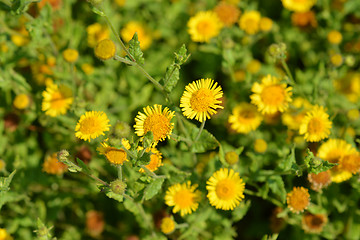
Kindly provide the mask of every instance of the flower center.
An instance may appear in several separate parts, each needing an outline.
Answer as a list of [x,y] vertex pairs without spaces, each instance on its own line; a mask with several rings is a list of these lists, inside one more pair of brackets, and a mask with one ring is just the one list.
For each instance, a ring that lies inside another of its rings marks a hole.
[[126,160],[127,156],[126,152],[123,150],[122,149],[110,148],[108,151],[107,149],[105,155],[109,162],[110,162],[114,164],[121,164]]
[[261,97],[264,103],[264,104],[269,105],[277,106],[283,103],[285,98],[285,93],[283,88],[279,85],[273,85],[264,88],[261,94]]
[[60,109],[64,107],[65,105],[66,107],[66,99],[63,95],[63,94],[59,92],[55,92],[52,94],[51,103],[51,108],[54,109]]
[[311,134],[319,134],[323,132],[324,131],[323,127],[324,128],[322,123],[318,118],[314,118],[310,120],[307,127],[308,127],[308,132]]
[[203,20],[198,23],[196,29],[197,27],[198,32],[202,35],[208,35],[212,34],[213,31],[214,33],[214,29],[212,25],[209,21]]
[[190,206],[194,203],[193,197],[193,193],[186,189],[185,189],[178,191],[174,196],[174,202],[182,209],[186,208]]
[[239,121],[242,122],[247,122],[252,121],[253,118],[255,118],[255,113],[253,111],[249,110],[244,110],[240,112],[239,117]]
[[170,120],[166,117],[164,115],[160,114],[152,113],[154,114],[149,115],[144,122],[144,132],[145,134],[150,131],[153,133],[155,142],[156,141],[158,141],[163,138],[169,133],[170,129]]
[[311,225],[314,227],[318,227],[322,225],[323,223],[323,219],[321,217],[313,216],[311,219]]
[[235,196],[235,187],[236,187],[234,182],[228,179],[226,179],[219,181],[216,185],[216,195],[217,195],[219,199],[226,200],[233,199]]
[[100,124],[98,120],[95,118],[91,117],[83,120],[81,124],[80,129],[79,129],[82,134],[92,134],[99,130]]
[[202,88],[192,94],[190,101],[191,107],[194,111],[199,112],[206,112],[214,102],[214,97],[210,89]]

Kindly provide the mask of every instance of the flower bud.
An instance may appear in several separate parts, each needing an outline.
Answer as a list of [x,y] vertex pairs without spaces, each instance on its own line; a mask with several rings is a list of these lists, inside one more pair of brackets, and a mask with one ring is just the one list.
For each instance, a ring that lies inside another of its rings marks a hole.
[[110,183],[110,187],[113,192],[120,195],[124,194],[125,190],[126,190],[127,184],[119,179],[116,180]]

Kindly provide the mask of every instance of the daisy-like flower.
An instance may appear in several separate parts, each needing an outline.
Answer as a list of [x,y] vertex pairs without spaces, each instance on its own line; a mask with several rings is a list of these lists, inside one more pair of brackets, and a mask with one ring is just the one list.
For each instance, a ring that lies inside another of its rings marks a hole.
[[339,163],[340,168],[345,171],[352,172],[350,173],[355,174],[359,172],[360,170],[360,154],[357,152],[350,154],[344,156],[340,158]]
[[335,89],[346,96],[349,101],[355,103],[358,101],[360,94],[360,73],[356,72],[349,72],[342,78],[338,79],[333,82]]
[[216,13],[211,11],[202,11],[197,13],[194,17],[191,17],[187,24],[188,28],[188,33],[189,33],[192,40],[192,41],[197,42],[209,42],[211,38],[215,37],[219,34],[222,27],[222,24]]
[[263,114],[273,114],[277,112],[284,112],[288,108],[289,104],[292,100],[291,98],[292,94],[292,87],[287,87],[287,85],[280,83],[279,79],[269,74],[262,78],[261,84],[255,82],[250,90],[254,93],[250,96],[251,102],[257,106],[259,111]]
[[304,211],[308,206],[310,203],[310,196],[307,189],[303,187],[294,187],[292,191],[291,192],[287,194],[287,201],[288,207],[292,212],[297,213]]
[[184,115],[188,118],[193,119],[194,118],[200,122],[206,121],[206,119],[210,119],[212,115],[216,113],[218,108],[223,109],[223,106],[219,105],[223,102],[219,99],[224,95],[221,88],[213,79],[208,78],[195,81],[187,85],[183,94],[180,100],[180,106],[182,109]]
[[207,196],[211,205],[217,209],[228,210],[232,210],[239,205],[244,198],[244,194],[245,184],[239,174],[232,169],[222,168],[214,173],[207,182],[206,190],[207,188],[208,192]]
[[282,0],[282,1],[284,8],[285,8],[291,11],[300,12],[304,12],[308,11],[315,5],[317,0]]
[[340,160],[347,156],[347,155],[356,154],[357,150],[350,145],[350,144],[343,140],[339,139],[330,139],[321,145],[318,150],[317,156],[324,160],[328,161],[331,163],[336,163],[340,164],[330,169],[331,177],[331,181],[338,183],[348,180],[352,176],[352,172],[343,169],[342,163]]
[[307,213],[303,215],[302,220],[302,227],[306,233],[321,233],[324,227],[328,220],[327,216],[323,214],[315,214]]
[[314,106],[314,108],[308,112],[302,121],[302,122],[299,129],[299,133],[304,136],[305,140],[309,142],[317,142],[328,137],[329,136],[332,123],[329,119],[329,115],[325,112],[325,110],[323,106]]
[[73,101],[72,92],[72,90],[68,87],[67,86],[62,84],[58,86],[59,85],[53,84],[49,84],[49,85],[46,89],[42,94],[43,98],[42,107],[42,111],[45,111],[45,114],[51,116],[51,117],[55,117],[66,113]]
[[230,124],[231,129],[235,130],[236,132],[245,134],[249,133],[249,132],[257,129],[261,123],[263,118],[261,114],[257,111],[257,109],[254,105],[244,102],[239,104],[233,109],[232,113],[229,117],[228,121]]
[[240,14],[240,10],[235,5],[221,1],[215,8],[214,10],[218,17],[225,26],[230,26],[236,22],[239,18]]
[[175,229],[175,221],[170,217],[166,217],[162,219],[160,227],[161,231],[165,234],[171,234]]
[[95,23],[91,25],[90,25],[86,28],[87,34],[87,42],[90,48],[91,46],[91,48],[95,47],[98,42],[104,39],[105,39],[109,38],[110,34],[109,30],[107,27],[107,26],[99,24],[100,23]]
[[0,239],[3,240],[13,240],[13,237],[5,230],[7,229],[0,228]]
[[[159,167],[163,165],[162,160],[162,155],[160,151],[158,149],[154,148],[149,148],[145,150],[147,151],[145,152],[151,152],[150,160],[149,164],[145,166],[146,168],[152,172],[156,171]],[[142,168],[138,171],[142,173],[146,171]],[[144,148],[140,147],[139,146],[138,150],[142,150]]]
[[109,125],[109,120],[107,116],[104,112],[100,111],[88,111],[80,117],[80,119],[77,124],[75,128],[76,133],[75,134],[76,137],[90,142],[91,140],[96,138],[101,135],[105,135],[104,134],[105,131],[109,131],[110,123]]
[[169,188],[166,193],[165,198],[165,202],[168,206],[172,207],[173,206],[174,207],[172,211],[175,213],[180,212],[180,215],[183,216],[189,214],[190,214],[197,209],[199,204],[200,198],[200,191],[196,189],[198,185],[196,184],[191,186],[191,182],[187,181],[186,183],[180,184],[176,184],[170,187]]
[[166,137],[170,137],[173,127],[174,123],[171,123],[171,119],[174,117],[175,113],[174,111],[170,111],[166,106],[163,110],[161,105],[156,104],[152,107],[148,106],[142,109],[145,113],[139,112],[135,119],[135,123],[134,127],[135,129],[135,133],[139,136],[144,136],[147,132],[151,131],[154,137],[154,141],[156,142],[165,140]]
[[302,122],[309,110],[314,107],[305,99],[300,97],[298,97],[293,100],[288,110],[282,114],[282,123],[288,127],[291,130],[299,131],[300,126]]
[[52,155],[48,156],[45,160],[43,164],[43,171],[49,174],[60,175],[67,171],[67,166],[63,163],[58,161],[57,157],[57,153],[53,153]]
[[323,188],[327,187],[331,182],[331,175],[329,170],[327,171],[321,172],[317,174],[313,173],[309,173],[308,175],[308,179],[311,184],[311,189],[316,190],[314,191],[319,191]]
[[244,30],[247,34],[252,35],[256,34],[259,31],[260,27],[261,14],[257,11],[249,11],[247,12],[246,12],[240,17],[239,24],[240,29]]
[[[113,147],[109,146],[106,142],[108,140],[105,140],[102,144],[101,142],[101,146],[97,148],[97,150],[100,154],[105,156],[108,160],[111,163],[117,165],[121,165],[126,161],[128,160],[126,151],[124,149],[120,149]],[[122,143],[126,149],[130,149],[130,145],[127,139],[122,139]]]

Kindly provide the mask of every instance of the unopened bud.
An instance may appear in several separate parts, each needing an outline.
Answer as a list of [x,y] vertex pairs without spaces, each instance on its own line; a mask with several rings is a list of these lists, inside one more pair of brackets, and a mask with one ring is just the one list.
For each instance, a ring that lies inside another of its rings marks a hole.
[[232,165],[236,164],[239,160],[239,155],[234,151],[229,151],[231,152],[227,152],[225,155],[225,158],[226,162],[230,164],[231,165]]
[[66,150],[62,150],[58,152],[57,157],[60,162],[67,161],[69,156],[70,156],[69,152]]
[[113,192],[120,195],[124,194],[125,190],[126,190],[127,184],[119,179],[116,180],[110,183],[110,187]]

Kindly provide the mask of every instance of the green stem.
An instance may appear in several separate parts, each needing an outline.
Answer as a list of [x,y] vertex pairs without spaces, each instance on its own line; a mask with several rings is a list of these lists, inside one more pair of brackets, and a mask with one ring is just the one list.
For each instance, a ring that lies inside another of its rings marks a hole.
[[110,187],[110,185],[104,181],[97,177],[92,174],[90,174],[83,172],[85,174],[89,177],[105,186]]
[[201,125],[200,128],[200,129],[197,136],[196,137],[194,141],[195,142],[198,140],[204,128],[206,120],[204,120]]
[[272,198],[268,196],[265,198],[264,199],[260,194],[256,193],[255,192],[248,189],[244,189],[244,193],[248,195],[259,197],[263,198],[263,199],[268,200],[274,204],[275,205],[280,207],[284,205],[278,200],[273,198]]
[[188,223],[183,223],[181,224],[176,224],[176,229],[186,228],[190,226],[189,225]]
[[287,64],[284,59],[281,59],[281,63],[285,70],[291,81],[290,85],[291,83],[291,85],[295,85],[295,81],[289,69]]
[[166,178],[166,176],[164,175],[158,175],[151,171],[147,168],[146,167],[145,165],[141,165],[141,167],[147,174],[152,176],[152,177],[157,179],[160,178]]
[[165,94],[165,95],[166,97],[163,86],[153,78],[151,77],[149,73],[147,73],[147,71],[138,64],[135,62],[134,66],[138,68],[143,74],[144,75],[147,77],[150,82],[151,82]]
[[188,144],[186,145],[191,145],[192,141],[189,139],[173,133],[171,134],[171,138],[175,138],[176,139],[184,142]]
[[122,180],[122,166],[120,165],[117,166],[118,170],[118,178],[121,182]]
[[135,65],[134,62],[131,61],[121,57],[117,55],[115,55],[114,58],[116,60],[124,63],[127,64],[134,66]]

